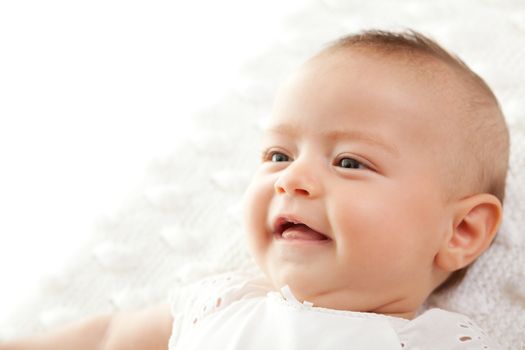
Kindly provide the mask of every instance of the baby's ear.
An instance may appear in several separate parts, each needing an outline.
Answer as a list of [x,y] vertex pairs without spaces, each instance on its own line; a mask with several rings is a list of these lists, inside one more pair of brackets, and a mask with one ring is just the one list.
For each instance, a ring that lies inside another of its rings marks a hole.
[[498,198],[490,194],[484,193],[474,195],[457,201],[453,210],[453,223],[450,231],[443,243],[436,257],[436,263],[443,271],[452,272],[458,270],[470,264],[478,257],[489,247],[499,228],[502,218],[502,205]]

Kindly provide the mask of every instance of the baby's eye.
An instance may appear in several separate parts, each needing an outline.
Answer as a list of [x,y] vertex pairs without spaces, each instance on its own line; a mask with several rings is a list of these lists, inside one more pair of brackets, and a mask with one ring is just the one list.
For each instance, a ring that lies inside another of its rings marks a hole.
[[289,161],[289,157],[286,155],[280,152],[273,152],[271,155],[271,161],[274,162],[285,162]]
[[344,168],[353,169],[358,169],[363,168],[361,169],[368,168],[364,164],[353,158],[347,157],[343,157],[345,158],[340,158],[337,162],[337,166]]

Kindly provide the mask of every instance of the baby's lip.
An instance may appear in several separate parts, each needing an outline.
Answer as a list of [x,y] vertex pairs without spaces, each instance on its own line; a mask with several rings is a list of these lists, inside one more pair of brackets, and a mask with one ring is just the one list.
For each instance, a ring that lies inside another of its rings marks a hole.
[[299,216],[290,214],[279,214],[274,218],[272,222],[273,222],[272,227],[273,233],[282,234],[284,230],[292,224],[302,224],[330,239],[332,239],[326,234],[318,229],[317,225],[312,223],[310,220],[306,220]]

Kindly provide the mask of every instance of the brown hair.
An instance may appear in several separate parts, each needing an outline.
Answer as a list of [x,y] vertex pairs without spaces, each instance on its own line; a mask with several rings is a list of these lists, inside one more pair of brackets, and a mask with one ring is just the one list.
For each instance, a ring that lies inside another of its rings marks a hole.
[[[462,101],[462,117],[454,118],[455,128],[463,130],[463,134],[458,135],[461,141],[461,157],[454,156],[446,175],[449,188],[450,195],[481,193],[489,193],[495,195],[503,204],[505,193],[505,186],[509,154],[509,133],[504,117],[496,97],[485,81],[468,67],[460,58],[444,49],[437,43],[424,35],[413,30],[408,30],[401,32],[393,32],[378,30],[368,30],[356,34],[345,36],[329,43],[318,55],[324,55],[347,48],[353,48],[369,50],[385,55],[394,55],[407,61],[419,63],[423,60],[437,60],[445,64],[454,74],[458,78],[465,97]],[[440,291],[459,283],[463,278],[467,270],[468,266],[451,274],[447,280],[434,291]]]

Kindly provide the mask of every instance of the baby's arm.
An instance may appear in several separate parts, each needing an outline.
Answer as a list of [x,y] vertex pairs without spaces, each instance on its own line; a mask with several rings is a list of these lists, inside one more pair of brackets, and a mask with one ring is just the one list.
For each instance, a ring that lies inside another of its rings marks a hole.
[[166,350],[171,333],[172,319],[169,305],[159,305],[142,310],[95,316],[83,321],[59,328],[44,334],[25,339],[4,344],[0,344],[0,350],[27,350],[31,349],[50,350],[74,349],[79,350],[137,350],[141,349],[154,350],[158,349]]

